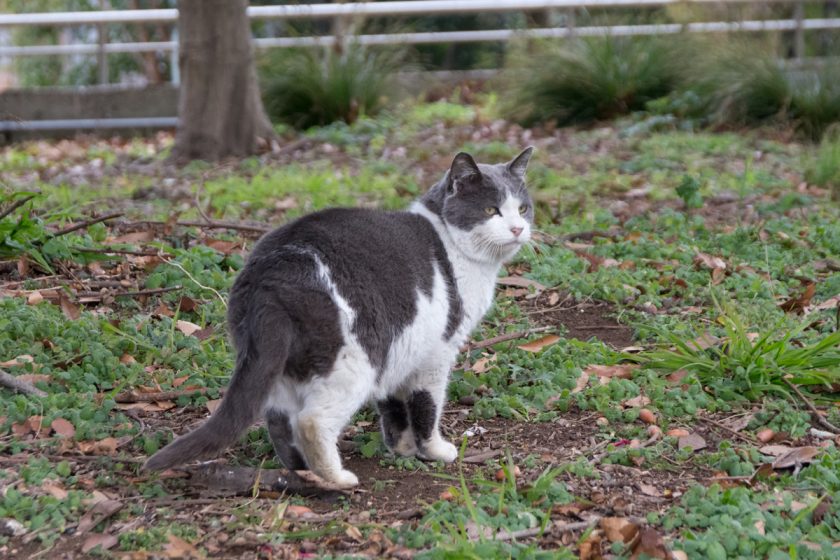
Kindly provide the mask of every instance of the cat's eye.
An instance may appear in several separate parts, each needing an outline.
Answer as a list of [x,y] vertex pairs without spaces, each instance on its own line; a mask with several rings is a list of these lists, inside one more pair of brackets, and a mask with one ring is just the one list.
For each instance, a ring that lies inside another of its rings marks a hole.
[[495,207],[486,207],[485,210],[484,208],[485,212],[488,216],[492,216],[495,215],[499,213],[498,209]]
[[527,212],[528,208],[526,205],[521,205],[519,208],[519,212],[522,216],[523,215]]

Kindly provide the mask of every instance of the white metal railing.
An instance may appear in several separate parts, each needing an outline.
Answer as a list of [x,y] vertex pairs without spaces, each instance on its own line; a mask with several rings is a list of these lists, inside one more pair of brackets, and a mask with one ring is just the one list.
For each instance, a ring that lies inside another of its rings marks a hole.
[[[686,32],[794,31],[796,35],[794,46],[796,57],[803,56],[805,30],[840,29],[840,18],[804,19],[802,5],[809,0],[658,0],[415,0],[411,1],[367,2],[331,4],[252,6],[247,9],[251,19],[301,19],[336,18],[340,20],[376,16],[409,16],[438,14],[556,10],[571,11],[576,9],[630,7],[658,7],[675,4],[730,4],[783,3],[795,5],[794,19],[700,22],[673,24],[592,26],[575,27],[573,17],[568,17],[564,27],[460,31],[369,34],[356,36],[353,40],[365,45],[415,44],[506,41],[517,36],[552,38],[579,36],[672,34]],[[126,42],[108,43],[102,30],[106,24],[125,23],[177,22],[177,9],[152,9],[12,14],[0,14],[0,27],[43,25],[60,26],[95,25],[101,34],[97,43],[83,43],[56,45],[0,46],[0,57],[98,54],[100,63],[106,63],[108,54],[135,52],[177,52],[178,41]],[[258,38],[254,41],[256,48],[330,46],[348,37],[325,36]]]
[[[626,7],[654,7],[675,4],[738,4],[761,3],[794,3],[798,0],[413,0],[405,1],[263,6],[248,6],[247,13],[253,19],[305,19],[363,16],[396,16],[459,13],[469,13],[555,9]],[[177,22],[177,9],[148,9],[144,10],[126,10],[8,14],[0,14],[0,26],[29,25],[72,25],[91,24]]]

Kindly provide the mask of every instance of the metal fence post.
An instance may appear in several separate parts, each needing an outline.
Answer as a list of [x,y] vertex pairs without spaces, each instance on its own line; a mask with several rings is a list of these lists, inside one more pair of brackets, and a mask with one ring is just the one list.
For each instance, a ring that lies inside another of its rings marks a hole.
[[804,18],[804,4],[803,0],[798,0],[795,5],[794,10],[794,18],[796,22],[796,27],[794,35],[794,55],[797,60],[801,60],[805,55],[805,51]]
[[179,49],[179,37],[177,25],[173,30],[171,38],[175,45],[173,49],[170,52],[170,65],[171,83],[176,86],[180,85]]
[[573,38],[575,36],[576,18],[576,11],[573,9],[569,9],[566,13],[566,26],[568,30],[568,34],[569,38]]
[[97,40],[98,44],[97,57],[98,79],[98,84],[107,84],[109,81],[109,71],[107,54],[105,50],[105,46],[107,42],[107,29],[105,24],[97,24]]

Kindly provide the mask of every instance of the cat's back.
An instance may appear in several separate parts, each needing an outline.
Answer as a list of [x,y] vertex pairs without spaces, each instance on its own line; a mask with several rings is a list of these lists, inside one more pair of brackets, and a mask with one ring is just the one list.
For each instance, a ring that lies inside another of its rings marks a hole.
[[260,240],[252,253],[251,261],[270,261],[275,258],[282,262],[281,255],[298,252],[310,252],[318,256],[326,266],[341,276],[353,273],[362,274],[366,271],[374,271],[387,275],[390,270],[426,268],[425,264],[442,257],[445,251],[438,235],[428,220],[414,213],[398,211],[393,212],[369,209],[334,208],[306,215],[267,234]]

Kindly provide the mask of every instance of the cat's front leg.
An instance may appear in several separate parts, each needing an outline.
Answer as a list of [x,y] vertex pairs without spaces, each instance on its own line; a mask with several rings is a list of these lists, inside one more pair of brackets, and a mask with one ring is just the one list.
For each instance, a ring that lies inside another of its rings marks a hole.
[[415,456],[418,450],[413,430],[410,421],[407,406],[403,395],[392,395],[385,399],[377,401],[376,405],[380,418],[381,429],[384,442],[391,451],[402,456]]
[[440,431],[440,420],[446,399],[448,379],[450,366],[449,364],[430,370],[419,371],[415,377],[412,389],[409,393],[406,404],[409,414],[410,424],[413,431],[417,448],[417,455],[428,460],[438,460],[446,462],[452,462],[457,458],[458,450],[456,446],[442,438]]

